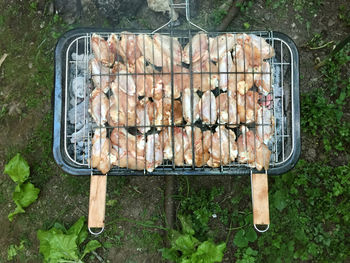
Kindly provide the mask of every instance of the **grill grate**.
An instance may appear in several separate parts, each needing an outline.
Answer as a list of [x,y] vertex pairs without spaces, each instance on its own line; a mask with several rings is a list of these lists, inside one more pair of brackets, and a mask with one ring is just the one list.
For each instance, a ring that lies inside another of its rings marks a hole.
[[[91,103],[90,97],[94,86],[92,78],[97,77],[101,82],[104,77],[121,79],[148,76],[152,76],[153,87],[156,83],[156,77],[170,78],[171,87],[169,97],[171,104],[171,118],[172,124],[175,116],[174,108],[175,102],[180,100],[176,99],[175,80],[180,76],[181,88],[185,85],[190,85],[191,96],[190,104],[193,105],[195,96],[194,83],[198,74],[202,88],[205,77],[209,74],[209,79],[216,75],[229,77],[231,75],[244,74],[246,79],[249,72],[228,72],[216,70],[193,72],[192,51],[190,47],[190,64],[183,64],[179,73],[171,69],[165,74],[163,58],[165,54],[161,52],[161,67],[153,67],[151,73],[136,73],[132,66],[126,64],[126,73],[114,73],[112,67],[105,73],[96,75],[89,72],[89,62],[92,57],[92,33],[85,33],[71,40],[65,52],[64,117],[64,152],[70,162],[79,167],[90,169],[92,140],[95,129],[103,130],[103,125],[98,125],[92,118],[88,111]],[[293,64],[295,63],[290,45],[283,39],[271,32],[249,32],[265,39],[275,49],[275,56],[267,60],[271,66],[270,75],[272,79],[271,100],[273,115],[275,119],[273,136],[267,145],[271,151],[270,168],[279,167],[289,160],[294,152],[295,136],[294,100],[293,83],[295,74]],[[170,128],[172,136],[171,150],[174,154],[175,140],[175,131],[182,130],[189,130],[192,148],[195,149],[194,131],[196,127],[200,127],[202,131],[208,130],[213,131],[218,127],[232,128],[233,125],[225,123],[221,124],[217,121],[213,124],[205,125],[200,121],[194,122],[193,117],[193,108],[190,122],[182,121],[180,125],[170,124],[164,124],[164,117],[159,124],[152,123],[145,125],[126,125],[129,132],[126,133],[127,147],[126,151],[129,152],[129,142],[135,134],[135,129],[151,129],[147,133],[141,134],[145,141],[152,136],[154,141],[161,127]],[[245,173],[251,169],[248,163],[240,163],[236,160],[227,164],[220,163],[219,168],[214,168],[207,165],[200,167],[195,166],[195,154],[192,153],[192,164],[186,162],[180,166],[175,166],[175,155],[169,160],[163,160],[162,164],[155,169],[153,174],[176,173],[220,174]],[[193,39],[195,32],[172,31],[161,35],[176,36],[183,47]],[[128,174],[131,170],[114,166],[109,174]],[[119,132],[124,129],[123,125],[111,125],[106,123],[108,138],[115,127]],[[154,37],[153,33],[133,32],[130,36]],[[242,122],[232,129],[237,137],[241,134]],[[111,32],[96,32],[106,40],[111,36]],[[252,130],[257,130],[259,125],[254,122],[246,125]],[[170,69],[176,64],[173,52],[171,52]],[[208,33],[208,37],[214,38],[223,33]],[[139,171],[133,171],[132,174],[139,174],[148,173],[146,169]],[[155,48],[152,44],[153,62],[158,59],[155,54]],[[253,71],[253,76],[267,74],[260,71]],[[217,97],[221,91],[217,87],[212,93]],[[122,62],[122,58],[117,55],[115,65]],[[213,150],[213,137],[211,137],[210,143],[211,153]],[[134,96],[135,103],[139,103],[141,97]],[[200,115],[203,121],[203,107],[202,100],[200,100],[202,110]],[[106,94],[109,99],[112,95],[112,91],[110,89]],[[124,33],[114,33],[119,39]],[[203,148],[207,141],[199,140]],[[160,108],[164,112],[164,98]],[[181,137],[181,145],[185,144],[185,138]],[[130,103],[126,103],[126,110],[130,109]],[[223,146],[220,139],[220,156]],[[221,129],[218,129],[219,137],[222,138]],[[196,93],[203,96],[202,89]],[[180,98],[184,104],[183,92]],[[219,118],[221,118],[221,110],[219,105]],[[152,98],[157,91],[153,90]],[[153,115],[157,109],[153,107]],[[259,93],[254,93],[254,99]],[[228,141],[229,145],[231,138],[229,135]],[[127,92],[130,87],[126,84]],[[262,126],[266,126],[263,119]],[[127,162],[131,158],[127,155]],[[200,58],[203,55],[201,49]],[[160,68],[163,72],[157,72]],[[161,95],[164,96],[164,88]],[[209,100],[211,108],[212,100]],[[209,110],[209,122],[211,113]],[[153,151],[153,157],[157,154]],[[149,66],[148,62],[144,67]],[[245,98],[245,108],[247,103]],[[235,34],[239,33],[229,32]]]

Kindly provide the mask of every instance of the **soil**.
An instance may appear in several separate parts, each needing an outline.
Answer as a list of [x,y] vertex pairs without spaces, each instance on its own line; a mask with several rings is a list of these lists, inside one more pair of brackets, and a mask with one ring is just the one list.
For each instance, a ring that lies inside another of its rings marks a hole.
[[[20,245],[21,240],[25,240],[25,251],[20,252],[14,262],[40,262],[39,243],[36,237],[37,230],[51,227],[56,222],[60,222],[68,226],[75,222],[79,217],[88,215],[89,178],[66,175],[57,167],[50,152],[52,145],[48,142],[44,144],[39,142],[41,131],[51,136],[52,119],[44,123],[44,119],[51,110],[51,97],[46,93],[52,91],[53,87],[45,91],[46,86],[42,83],[31,90],[41,102],[40,106],[27,107],[28,90],[25,89],[25,83],[34,81],[30,76],[43,74],[28,66],[38,56],[49,56],[42,53],[27,53],[24,48],[32,43],[38,44],[35,39],[21,38],[26,32],[34,34],[37,29],[35,21],[26,25],[20,24],[4,25],[14,28],[10,35],[11,41],[25,41],[18,51],[11,50],[3,38],[0,42],[0,57],[5,53],[11,53],[0,68],[0,112],[4,105],[18,105],[19,110],[5,111],[4,115],[0,113],[0,171],[4,170],[5,163],[17,152],[21,152],[31,166],[31,179],[41,190],[38,200],[26,209],[26,213],[17,215],[12,223],[8,221],[7,216],[15,207],[12,198],[14,184],[7,175],[0,176],[0,223],[2,231],[0,238],[0,263],[7,261],[7,249],[12,244]],[[105,243],[111,243],[112,247],[99,249],[95,252],[107,262],[162,262],[160,253],[156,250],[163,247],[162,238],[165,233],[157,228],[142,228],[137,222],[151,221],[153,226],[164,226],[163,210],[164,182],[163,177],[109,177],[108,182],[106,217],[106,229],[99,240]],[[271,30],[283,32],[292,38],[298,47],[300,62],[300,91],[305,92],[320,86],[320,72],[314,68],[316,58],[323,58],[329,51],[323,49],[312,51],[304,46],[317,33],[322,33],[325,39],[337,42],[350,33],[350,27],[338,18],[339,6],[348,4],[348,0],[324,1],[314,14],[308,10],[302,12],[302,22],[296,17],[297,13],[291,5],[275,9],[267,8],[264,0],[258,0],[253,2],[253,7],[247,11],[240,13],[230,25],[228,30],[245,30],[243,23],[250,23],[250,30]],[[192,189],[209,188],[215,185],[224,187],[225,195],[230,196],[241,195],[240,187],[249,188],[249,177],[188,177]],[[155,28],[168,20],[167,15],[153,12],[144,5],[139,8],[136,16],[119,18],[120,24],[111,26],[124,29],[130,27]],[[197,4],[198,9],[193,20],[202,27],[214,29],[215,25],[209,23],[212,10],[218,6],[213,1],[205,0]],[[313,162],[319,159],[320,146],[311,138],[302,133],[302,149],[301,158]],[[102,16],[92,21],[84,18],[77,21],[78,26],[101,26],[105,21]],[[231,244],[226,251],[224,262],[231,262],[235,249]],[[16,15],[22,17],[27,15],[28,6],[22,2]],[[20,85],[14,85],[15,80],[10,71],[27,72],[18,76]],[[10,14],[2,9],[0,13],[0,34],[3,32],[1,18]],[[221,240],[226,238],[226,229],[219,229],[218,236]],[[43,0],[38,5],[39,11],[48,7]],[[17,60],[18,68],[9,68],[12,60]],[[52,68],[49,75],[49,86],[53,83],[53,73]],[[88,262],[100,262],[93,256],[84,260]],[[10,8],[16,5],[13,1],[5,1]],[[250,206],[250,197],[248,193],[245,205]],[[49,50],[53,59],[54,42]],[[46,163],[44,167],[41,163],[43,156]],[[0,0],[0,6],[5,6],[4,0]],[[33,149],[28,149],[29,143]],[[308,29],[306,22],[310,25]]]

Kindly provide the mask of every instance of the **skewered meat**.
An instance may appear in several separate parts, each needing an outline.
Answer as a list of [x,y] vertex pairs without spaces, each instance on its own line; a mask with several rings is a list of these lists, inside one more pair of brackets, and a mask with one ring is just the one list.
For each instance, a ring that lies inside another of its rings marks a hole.
[[147,136],[146,149],[145,153],[146,163],[146,169],[148,172],[152,172],[155,168],[161,164],[163,160],[163,147],[160,142],[160,139],[158,134],[151,134]]
[[218,66],[211,62],[210,62],[209,58],[198,61],[197,61],[197,62],[193,64],[192,70],[193,72],[193,87],[194,91],[200,90],[201,92],[205,92],[209,90],[213,90],[219,85],[219,81]]
[[[173,64],[176,64],[181,65],[182,55],[182,49],[181,45],[176,37],[172,37],[165,35],[163,35],[156,33],[153,38],[155,45],[157,45],[163,52],[163,56],[168,57],[169,59],[168,63],[170,63],[171,55],[172,52],[173,60]],[[164,61],[162,66],[167,66],[165,65],[164,65]]]
[[199,113],[203,123],[208,124],[213,124],[216,122],[217,116],[217,111],[216,100],[214,94],[210,91],[206,91],[202,96],[201,100],[198,105],[199,107]]
[[267,62],[263,62],[261,66],[255,68],[254,71],[258,72],[260,73],[255,73],[254,78],[255,85],[258,87],[259,91],[265,95],[267,95],[271,90],[271,73],[270,64]]
[[218,167],[222,165],[226,165],[230,163],[230,161],[234,161],[236,158],[238,153],[238,149],[236,141],[235,142],[236,137],[235,133],[231,130],[226,129],[224,126],[218,126],[215,131],[214,135],[212,135],[211,139],[211,143],[209,147],[210,158],[207,162],[208,165],[212,167]]
[[257,135],[261,141],[267,144],[268,142],[272,136],[274,131],[274,117],[272,111],[267,108],[263,106],[264,107],[260,107],[257,113],[256,127]]
[[210,147],[209,141],[211,136],[211,132],[209,130],[202,132],[201,129],[195,126],[193,128],[194,147],[194,151],[192,151],[192,127],[190,126],[186,126],[185,129],[187,136],[188,137],[184,136],[186,142],[184,147],[185,151],[184,158],[185,156],[186,163],[192,165],[193,161],[192,158],[193,160],[192,152],[194,152],[195,166],[200,167],[206,164],[209,159],[210,154],[209,153],[209,145]]
[[259,110],[260,106],[258,103],[259,96],[257,92],[253,91],[249,91],[244,95],[240,95],[238,92],[237,96],[238,100],[237,99],[238,104],[237,105],[239,117],[241,123],[251,123],[255,121],[256,119],[257,111]]
[[237,98],[234,92],[229,91],[226,93],[222,93],[217,97],[216,98],[217,111],[218,117],[218,122],[221,124],[226,124],[224,123],[230,124],[231,127],[238,125],[240,121],[240,119],[237,108]]
[[216,62],[221,58],[221,56],[228,52],[232,50],[234,45],[236,42],[235,35],[226,33],[228,34],[223,34],[216,37],[210,41],[210,59]]
[[120,35],[120,41],[117,42],[116,48],[117,54],[121,56],[124,62],[130,64],[130,65],[135,64],[136,60],[141,56],[141,52],[137,44],[137,39],[136,35],[129,32],[122,32]]
[[260,171],[263,167],[266,171],[269,166],[271,152],[265,144],[261,142],[257,136],[255,136],[254,132],[243,126],[242,129],[242,133],[239,137],[237,141],[238,147],[238,161],[241,163],[246,163],[252,168],[256,167],[256,169]]
[[96,59],[103,64],[108,67],[113,65],[114,61],[114,55],[111,51],[109,47],[108,43],[105,39],[100,36],[96,34],[93,34],[91,38],[92,49]]
[[190,64],[190,47],[192,47],[192,63],[194,63],[201,60],[202,61],[206,60],[209,56],[208,43],[208,36],[204,32],[200,32],[194,36],[191,41],[191,43],[189,42],[185,47],[183,51],[183,62]]
[[109,106],[109,101],[106,95],[99,89],[94,89],[91,94],[89,111],[93,119],[96,123],[97,125],[102,126],[107,122],[107,113]]
[[98,128],[94,130],[94,135],[92,139],[91,165],[93,168],[97,168],[98,169],[104,174],[105,174],[110,170],[111,166],[111,161],[109,153],[110,151],[110,140],[105,136],[107,135],[106,128]]
[[199,114],[199,103],[200,99],[196,92],[193,91],[193,102],[191,99],[191,89],[188,88],[183,91],[182,98],[183,116],[187,123],[191,123],[193,117],[193,122],[194,122],[199,119],[200,115]]

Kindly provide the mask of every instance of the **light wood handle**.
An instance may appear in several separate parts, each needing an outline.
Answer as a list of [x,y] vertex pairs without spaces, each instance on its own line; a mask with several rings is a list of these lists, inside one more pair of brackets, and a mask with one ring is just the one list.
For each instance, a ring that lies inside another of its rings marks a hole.
[[252,187],[253,213],[253,221],[254,225],[270,225],[269,211],[268,188],[268,180],[267,173],[263,173],[265,174],[252,174],[252,183],[251,181]]
[[105,212],[106,190],[107,180],[107,175],[92,175],[91,177],[90,188],[89,211],[88,222],[88,227],[91,228],[103,228],[104,226]]

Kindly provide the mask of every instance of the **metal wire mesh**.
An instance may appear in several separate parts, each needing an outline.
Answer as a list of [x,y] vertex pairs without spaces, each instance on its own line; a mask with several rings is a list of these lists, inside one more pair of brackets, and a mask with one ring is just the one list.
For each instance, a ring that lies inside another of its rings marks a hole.
[[[102,138],[94,135],[105,133],[110,142],[106,147],[108,162],[112,172],[123,174],[128,169],[138,169],[145,173],[155,171],[159,172],[173,170],[183,173],[196,171],[217,174],[228,172],[242,168],[257,167],[257,147],[262,143],[255,138],[258,133],[270,151],[269,166],[273,167],[284,163],[293,152],[293,91],[293,58],[288,44],[270,32],[248,32],[268,41],[276,55],[270,54],[267,60],[252,53],[251,58],[247,58],[247,52],[243,52],[243,70],[237,70],[239,61],[234,57],[242,50],[255,49],[243,38],[240,45],[231,46],[230,41],[236,44],[243,33],[203,33],[204,44],[199,40],[199,47],[193,47],[199,32],[187,31],[172,31],[168,33],[157,34],[138,32],[128,33],[124,32],[87,34],[74,39],[69,45],[66,52],[64,127],[64,150],[70,161],[79,166],[91,168],[93,164],[92,155],[94,143],[103,146]],[[241,136],[245,149],[249,144],[249,135],[253,133],[253,163],[233,155],[239,150],[235,146]],[[104,53],[97,54],[93,47],[93,40],[98,48],[102,49],[106,43],[110,44],[116,38],[115,45]],[[270,79],[271,84],[266,90],[254,80]],[[257,66],[247,69],[246,62],[257,60]],[[247,90],[239,79],[246,83],[251,80],[255,83]],[[230,104],[243,105],[240,110],[230,110]],[[271,121],[265,119],[267,110],[273,112]],[[263,41],[259,42],[258,52],[263,49]],[[270,131],[272,136],[265,140],[266,131]],[[266,70],[261,67],[267,62],[269,66]],[[187,44],[188,52],[177,52],[186,49]],[[164,143],[168,137],[167,150]],[[111,158],[112,151],[117,158]],[[104,121],[100,114],[106,116]]]

